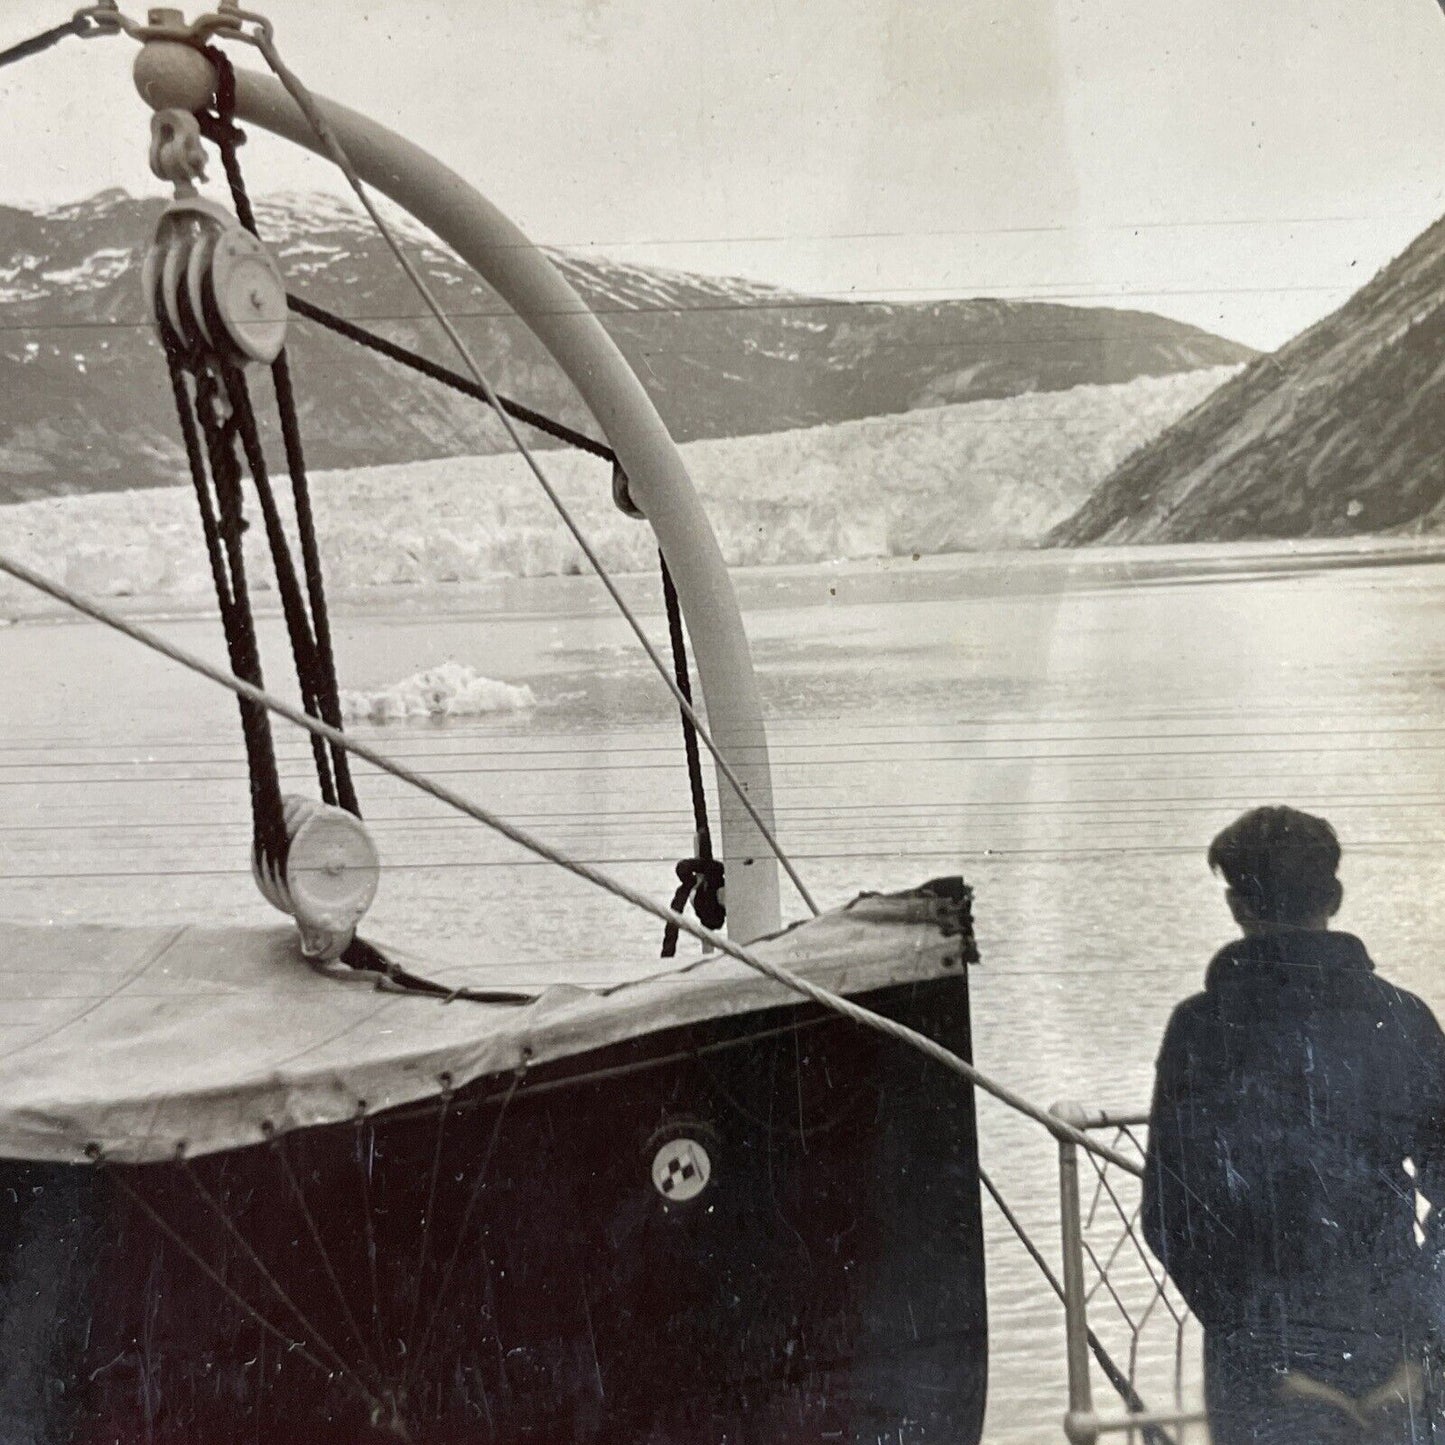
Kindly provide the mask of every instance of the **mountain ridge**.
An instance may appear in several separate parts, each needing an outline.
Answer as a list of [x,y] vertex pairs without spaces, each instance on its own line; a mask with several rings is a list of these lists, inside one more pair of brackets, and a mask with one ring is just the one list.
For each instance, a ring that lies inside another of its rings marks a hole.
[[[1149,313],[990,300],[895,303],[814,298],[759,281],[712,277],[560,251],[548,253],[611,332],[679,441],[767,433],[942,405],[1235,364],[1254,354],[1240,345]],[[0,500],[178,483],[185,474],[161,356],[143,308],[137,269],[164,202],[111,189],[72,204],[37,211],[0,206],[0,297],[6,325],[0,333]],[[501,450],[506,440],[480,406],[299,320],[289,341],[310,458],[317,467],[364,466]],[[256,200],[259,225],[294,290],[407,346],[446,360],[445,345],[365,219],[337,197],[285,194]],[[437,293],[499,389],[582,431],[593,429],[586,407],[530,334],[453,254],[413,227],[406,233]]]
[[1075,513],[1049,534],[1048,544],[1210,541],[1343,536],[1445,526],[1445,465],[1440,456],[1438,419],[1445,404],[1445,223],[1439,219],[1331,314],[1270,355],[1257,359],[1181,419],[1125,460]]

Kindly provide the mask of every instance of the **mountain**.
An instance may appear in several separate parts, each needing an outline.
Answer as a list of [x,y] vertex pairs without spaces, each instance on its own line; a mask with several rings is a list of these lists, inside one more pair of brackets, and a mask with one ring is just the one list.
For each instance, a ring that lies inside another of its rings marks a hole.
[[[940,405],[1233,364],[1253,354],[1208,332],[1146,313],[986,300],[909,304],[831,301],[747,280],[713,278],[556,252],[553,258],[613,334],[679,440],[763,433]],[[163,203],[110,189],[80,203],[37,213],[0,206],[0,500],[174,483],[184,474],[162,359],[142,305],[137,272]],[[478,405],[297,319],[290,342],[310,459],[317,468],[368,465],[500,450],[505,439]],[[449,363],[448,349],[366,219],[340,199],[310,194],[259,201],[257,221],[295,292]],[[534,340],[455,256],[413,229],[407,233],[436,288],[498,389],[582,430],[590,424],[579,398]]]
[[1421,525],[1432,529],[1445,524],[1445,460],[1441,447],[1441,417],[1445,415],[1445,225],[1442,218],[1338,310],[1270,356],[1259,358],[1184,418],[1129,457],[1048,540],[1057,544],[1347,536]]

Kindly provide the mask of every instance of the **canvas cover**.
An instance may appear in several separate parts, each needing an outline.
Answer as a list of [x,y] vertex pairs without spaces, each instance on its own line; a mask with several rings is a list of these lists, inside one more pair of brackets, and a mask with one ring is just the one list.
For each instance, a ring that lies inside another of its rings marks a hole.
[[[602,988],[549,981],[547,967],[533,965],[529,1004],[496,1005],[379,991],[371,979],[345,967],[319,970],[302,959],[292,928],[140,927],[0,924],[0,967],[8,988],[0,1019],[0,1157],[77,1162],[96,1155],[127,1162],[155,1161],[258,1143],[265,1127],[280,1131],[346,1120],[438,1094],[443,1074],[458,1088],[483,1076],[557,1060],[658,1031],[789,1002],[797,995],[727,956],[713,955],[648,972],[638,965],[631,981]],[[904,895],[870,895],[755,945],[758,953],[837,992],[850,994],[935,976],[972,958],[966,898],[928,888]],[[384,952],[407,968],[458,985],[498,988],[496,966],[437,966],[387,947]]]

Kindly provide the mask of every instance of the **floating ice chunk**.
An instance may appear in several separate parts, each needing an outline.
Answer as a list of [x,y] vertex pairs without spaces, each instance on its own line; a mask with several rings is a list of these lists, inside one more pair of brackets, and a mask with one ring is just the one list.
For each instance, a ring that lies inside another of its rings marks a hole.
[[343,718],[349,721],[385,722],[424,717],[473,716],[489,713],[522,711],[536,706],[536,698],[529,686],[508,683],[480,675],[472,667],[451,661],[411,676],[388,687],[369,691],[343,691],[340,696]]

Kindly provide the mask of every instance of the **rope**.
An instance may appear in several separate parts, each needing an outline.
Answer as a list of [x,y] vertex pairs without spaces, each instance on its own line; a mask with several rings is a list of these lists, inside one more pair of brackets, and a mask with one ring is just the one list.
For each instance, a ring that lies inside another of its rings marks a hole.
[[[313,716],[320,715],[317,647],[273,491],[247,384],[240,368],[222,361],[218,369],[231,406],[237,433],[256,487],[304,709]],[[322,801],[335,806],[337,795],[325,742],[313,736],[311,742]]]
[[286,1153],[285,1136],[274,1133],[274,1128],[267,1120],[262,1129],[271,1139],[273,1151],[280,1164],[290,1189],[301,1212],[308,1231],[349,1328],[361,1348],[365,1364],[378,1378],[382,1374],[340,1281],[304,1192]]
[[[443,366],[292,293],[287,294],[288,307],[299,315],[339,335],[488,406],[492,404],[483,388],[459,373]],[[542,433],[617,466],[616,454],[611,447],[499,393],[494,393],[500,406],[508,415]]]
[[80,36],[88,33],[95,27],[86,18],[77,15],[68,21],[15,44],[0,52],[0,67],[4,67],[39,54],[50,48],[66,37],[72,35]]
[[[1029,1255],[1060,1302],[1067,1302],[1065,1289],[1038,1247],[1006,1201],[989,1175],[980,1164],[979,1179],[1022,1246]],[[1113,1359],[1092,1328],[1088,1328],[1087,1335],[1090,1349],[1110,1383],[1132,1413],[1146,1413],[1147,1407],[1124,1372]],[[1158,1425],[1142,1426],[1140,1430],[1147,1445],[1177,1445],[1173,1437]]]
[[[714,858],[696,729],[686,711],[680,713],[694,822],[694,857],[677,862],[676,871],[680,885],[671,902],[672,912],[682,913],[690,901],[700,921],[711,929],[720,929],[727,919],[724,898],[725,872],[723,864]],[[664,556],[658,554],[676,685],[690,704],[692,699],[684,629],[680,603]],[[665,926],[661,954],[664,959],[675,956],[679,934],[670,923]]]
[[522,992],[478,989],[448,986],[411,972],[389,959],[365,940],[356,937],[342,955],[342,961],[355,970],[375,974],[378,988],[390,987],[400,992],[419,994],[439,998],[448,1003],[459,1000],[494,1005],[514,1005],[534,1002],[535,995]]
[[426,1326],[403,1374],[402,1389],[406,1393],[415,1374],[420,1370],[452,1278],[460,1258],[463,1242],[482,1194],[490,1167],[510,1105],[525,1075],[525,1063],[514,1072],[508,1088],[502,1099],[469,1197],[458,1224],[454,1244],[433,1297],[433,1306],[429,1314]]
[[[312,649],[302,690],[309,684],[318,714],[334,728],[342,725],[336,668],[316,530],[289,360],[284,348],[270,368],[291,486],[310,614]],[[202,48],[218,73],[215,109],[200,116],[203,133],[218,147],[237,217],[244,228],[260,238],[237,152],[247,136],[234,122],[235,72],[228,56],[214,45]],[[323,748],[316,753],[318,775],[324,800],[341,806],[359,817],[360,809],[344,750],[332,748],[328,765]],[[333,792],[328,770],[336,778]],[[297,654],[298,673],[303,663]]]
[[[668,905],[672,913],[681,914],[690,902],[699,920],[710,929],[720,928],[725,921],[725,907],[723,899],[724,867],[722,861],[711,858],[695,857],[678,861],[674,868],[680,884]],[[674,957],[679,939],[678,928],[670,920],[665,926],[660,956],[665,959]]]
[[346,735],[240,677],[228,673],[109,608],[38,572],[0,551],[0,570],[274,713],[345,748],[372,765],[465,814],[537,856],[590,883],[751,968],[817,1004],[913,1048],[1041,1126],[1057,1139],[1068,1141],[1137,1177],[1143,1176],[1143,1165],[1061,1120],[927,1036],[837,994],[670,909],[640,891],[589,864],[574,859],[478,803],[395,760],[367,744]]
[[[163,1232],[220,1291],[265,1330],[279,1340],[289,1353],[293,1351],[331,1380],[335,1373],[319,1360],[302,1341],[294,1340],[240,1295],[228,1281],[204,1259],[152,1205],[129,1184],[121,1173],[112,1170],[110,1178],[132,1204],[146,1214],[154,1225]],[[368,1403],[376,1404],[368,1394]],[[104,1161],[97,1161],[104,1167]]]
[[[214,527],[215,541],[207,539],[228,650],[235,673],[260,687],[264,684],[246,578],[242,538],[246,524],[243,516],[238,470],[230,442],[217,416],[218,396],[215,377],[208,369],[196,373],[194,421],[204,439],[207,458],[199,463],[192,457],[193,481],[201,507],[203,527]],[[287,841],[279,775],[270,728],[262,707],[242,697],[240,704],[243,738],[246,746],[255,850],[278,862],[284,859]],[[184,385],[173,388],[189,453],[188,419],[190,409]],[[210,487],[215,486],[215,509],[211,512]]]
[[[284,349],[271,367],[292,493],[313,626],[317,657],[316,682],[321,715],[331,726],[341,728],[342,722],[338,681],[318,544],[288,359]],[[345,750],[332,747],[331,762],[340,806],[359,817],[360,810]]]
[[464,361],[516,447],[660,676],[714,758],[718,768],[811,911],[817,916],[819,907],[729,763],[678,687],[636,616],[518,430],[457,329],[441,307],[377,209],[345,151],[307,89],[281,59],[268,35],[261,33],[255,43],[271,69],[301,111],[328,156],[341,171],[407,277]]

